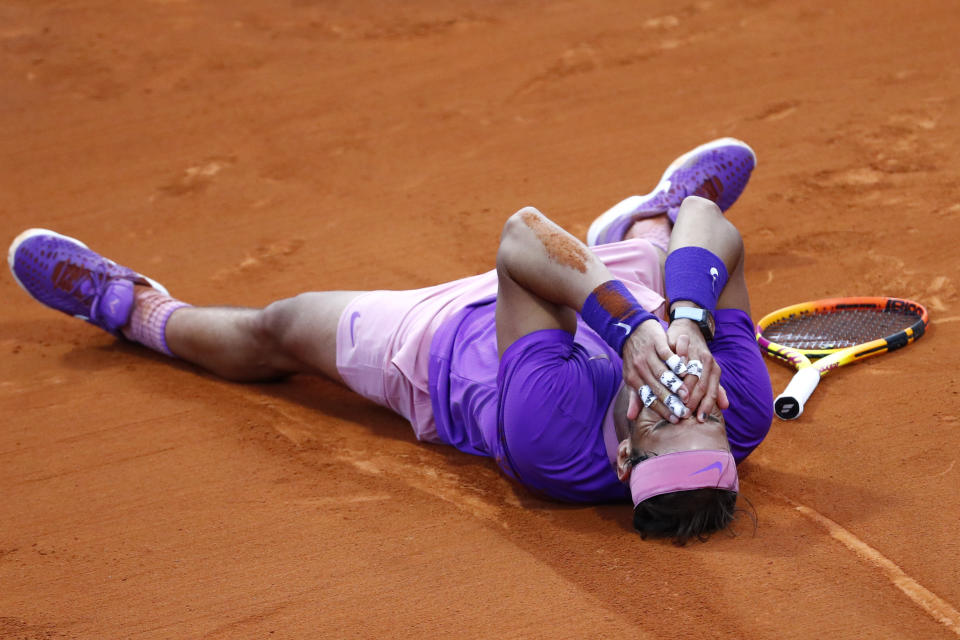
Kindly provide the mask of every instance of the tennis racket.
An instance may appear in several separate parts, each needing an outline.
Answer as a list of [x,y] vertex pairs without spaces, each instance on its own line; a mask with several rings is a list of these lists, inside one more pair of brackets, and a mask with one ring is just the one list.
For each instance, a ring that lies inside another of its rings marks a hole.
[[781,419],[790,420],[800,416],[808,399],[819,383],[822,376],[839,367],[904,347],[922,336],[929,322],[927,310],[915,301],[885,297],[851,297],[827,299],[801,303],[780,309],[762,318],[757,325],[757,342],[767,354],[794,366],[798,370],[785,390],[775,401],[775,412]]

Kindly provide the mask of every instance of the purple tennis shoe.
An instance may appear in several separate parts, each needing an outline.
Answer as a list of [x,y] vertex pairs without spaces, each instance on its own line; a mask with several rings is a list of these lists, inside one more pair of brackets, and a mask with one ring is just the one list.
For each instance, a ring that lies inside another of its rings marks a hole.
[[633,196],[619,203],[597,218],[590,226],[587,236],[587,245],[593,246],[622,240],[631,225],[637,220],[666,213],[671,222],[675,222],[681,204],[687,196],[700,196],[714,202],[725,212],[742,193],[756,164],[756,155],[746,143],[733,138],[721,138],[699,146],[676,159],[669,165],[656,188],[645,196]]
[[130,317],[134,300],[134,284],[148,285],[166,294],[166,289],[155,281],[99,255],[78,240],[44,229],[29,229],[15,238],[8,251],[8,262],[12,273],[20,286],[36,300],[49,307],[84,320],[116,335]]

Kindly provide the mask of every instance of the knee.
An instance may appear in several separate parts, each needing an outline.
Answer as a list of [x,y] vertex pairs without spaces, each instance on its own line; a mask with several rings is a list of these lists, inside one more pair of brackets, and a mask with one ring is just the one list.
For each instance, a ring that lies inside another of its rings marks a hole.
[[296,318],[297,308],[297,297],[276,301],[259,311],[256,317],[254,331],[257,342],[265,348],[274,351],[286,350],[289,346],[293,326]]
[[501,243],[508,242],[512,239],[534,227],[539,223],[545,220],[543,214],[534,207],[527,206],[519,210],[507,218],[504,224],[501,235]]
[[694,218],[701,222],[706,219],[714,219],[716,218],[725,219],[722,211],[717,204],[710,200],[699,196],[687,196],[681,204],[677,218],[678,223],[683,218]]
[[291,299],[275,302],[258,311],[253,315],[249,334],[252,338],[250,347],[256,362],[260,367],[281,377],[299,370],[298,349],[294,335],[295,306]]
[[502,230],[497,255],[497,264],[498,270],[505,270],[509,273],[509,265],[518,254],[523,254],[527,251],[525,239],[532,229],[537,229],[538,225],[542,225],[546,219],[543,214],[533,207],[528,206],[519,210],[506,219]]
[[721,251],[736,261],[743,253],[743,242],[741,234],[737,228],[729,219],[725,217],[722,211],[713,201],[697,196],[689,196],[682,202],[674,228],[685,228],[689,230],[696,230],[696,235],[704,235]]

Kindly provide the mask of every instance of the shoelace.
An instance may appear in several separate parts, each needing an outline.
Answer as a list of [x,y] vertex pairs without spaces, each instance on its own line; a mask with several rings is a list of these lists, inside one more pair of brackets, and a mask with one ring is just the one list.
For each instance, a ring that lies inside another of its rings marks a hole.
[[97,265],[93,269],[67,262],[57,281],[54,286],[90,308],[90,318],[95,321],[97,313],[97,303],[104,293],[111,278],[102,265]]
[[709,176],[694,190],[694,194],[702,194],[702,197],[705,197],[715,202],[719,200],[723,192],[723,183],[715,177]]

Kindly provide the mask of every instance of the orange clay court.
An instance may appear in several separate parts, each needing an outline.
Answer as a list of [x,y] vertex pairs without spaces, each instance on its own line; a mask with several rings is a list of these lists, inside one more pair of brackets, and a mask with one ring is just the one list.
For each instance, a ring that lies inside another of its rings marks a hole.
[[[28,226],[54,228],[164,283],[175,296],[196,304],[257,306],[308,289],[416,288],[490,269],[504,219],[524,205],[535,206],[582,239],[592,218],[626,196],[648,192],[672,157],[714,137],[733,136],[749,142],[760,159],[745,193],[728,214],[745,236],[753,317],[802,300],[845,295],[888,295],[917,299],[931,311],[928,335],[910,348],[837,371],[822,383],[798,421],[774,423],[768,439],[740,467],[741,493],[754,506],[759,524],[682,548],[633,533],[628,506],[581,507],[540,500],[502,476],[491,461],[416,442],[406,421],[318,378],[249,386],[226,383],[51,311],[31,300],[7,273],[0,280],[0,638],[102,638],[957,638],[960,634],[960,406],[956,354],[960,338],[960,74],[956,2],[733,2],[441,2],[156,0],[133,2],[11,0],[0,5],[0,234],[5,246]],[[775,393],[794,372],[768,360]]]

